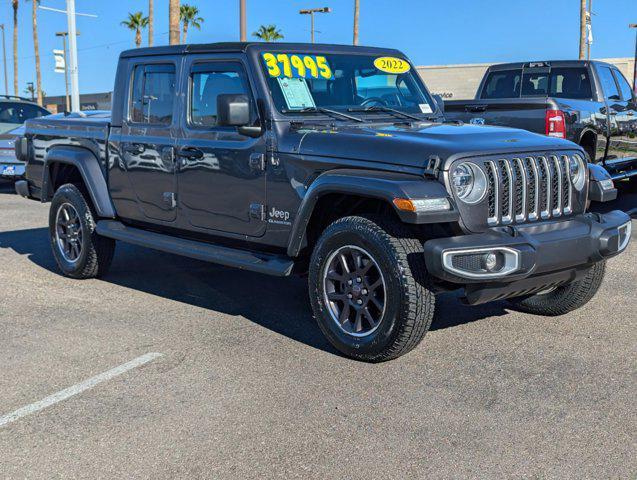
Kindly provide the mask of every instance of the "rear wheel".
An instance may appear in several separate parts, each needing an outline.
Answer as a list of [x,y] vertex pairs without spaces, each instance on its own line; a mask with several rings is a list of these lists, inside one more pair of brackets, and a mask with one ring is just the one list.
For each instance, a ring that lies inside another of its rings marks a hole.
[[58,266],[64,275],[72,278],[83,279],[98,277],[107,272],[113,257],[115,245],[115,241],[97,234],[95,230],[95,216],[83,194],[78,187],[72,184],[65,184],[57,190],[52,201],[49,219],[49,229],[52,251]]
[[605,271],[605,261],[594,264],[583,278],[570,284],[545,291],[529,297],[524,297],[511,299],[510,302],[517,310],[529,313],[545,316],[557,316],[566,314],[581,307],[590,301],[597,292],[602,283]]
[[380,362],[398,357],[412,350],[422,339],[428,330],[433,317],[435,300],[433,292],[429,289],[421,242],[414,238],[400,223],[373,216],[365,217],[353,216],[339,219],[326,229],[319,240],[312,255],[309,276],[309,292],[314,315],[322,331],[335,348],[351,358],[372,362]]

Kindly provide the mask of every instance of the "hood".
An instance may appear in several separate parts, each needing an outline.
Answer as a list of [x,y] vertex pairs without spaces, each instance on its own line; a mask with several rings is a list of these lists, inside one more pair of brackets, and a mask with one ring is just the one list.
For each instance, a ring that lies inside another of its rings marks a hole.
[[488,126],[444,124],[432,124],[414,127],[382,124],[376,126],[367,124],[363,126],[350,125],[329,127],[311,126],[303,127],[298,133],[302,136],[297,151],[303,155],[312,155],[380,162],[406,166],[424,166],[430,157],[438,156],[443,162],[456,155],[471,156],[500,153],[533,152],[573,149],[575,144],[564,140],[552,138],[518,129]]

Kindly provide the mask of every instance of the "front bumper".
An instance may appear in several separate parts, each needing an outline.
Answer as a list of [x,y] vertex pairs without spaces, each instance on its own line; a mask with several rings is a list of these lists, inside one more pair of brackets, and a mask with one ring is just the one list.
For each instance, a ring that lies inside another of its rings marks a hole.
[[[585,273],[593,264],[618,254],[626,248],[630,239],[630,217],[622,211],[613,211],[606,214],[587,213],[566,220],[525,225],[493,228],[484,233],[431,240],[424,244],[425,259],[429,273],[439,279],[465,288],[467,301],[473,304],[514,296],[575,280]],[[481,262],[489,252],[501,259],[493,264],[498,266],[490,272]]]

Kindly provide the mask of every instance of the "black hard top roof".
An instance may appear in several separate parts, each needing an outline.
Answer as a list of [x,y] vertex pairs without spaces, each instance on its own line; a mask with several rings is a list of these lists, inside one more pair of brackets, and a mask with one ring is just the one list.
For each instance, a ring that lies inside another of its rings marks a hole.
[[591,64],[597,64],[612,67],[612,65],[604,62],[593,60],[546,60],[544,61],[519,62],[496,64],[489,67],[489,71],[507,70],[512,69],[552,67],[586,67]]
[[402,55],[400,51],[393,49],[359,46],[331,44],[327,44],[264,42],[223,42],[219,43],[175,45],[144,48],[139,48],[123,51],[120,56],[122,58],[127,58],[156,55],[176,55],[202,53],[219,53],[246,52],[250,50],[287,51],[321,52],[358,53]]

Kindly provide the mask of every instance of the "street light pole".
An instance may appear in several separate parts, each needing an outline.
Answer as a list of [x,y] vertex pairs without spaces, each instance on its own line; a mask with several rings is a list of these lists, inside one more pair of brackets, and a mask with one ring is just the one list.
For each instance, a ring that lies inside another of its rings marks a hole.
[[67,0],[68,40],[69,38],[69,70],[71,82],[71,111],[76,112],[80,112],[79,81],[77,50],[77,36],[76,23],[75,0]]
[[4,24],[0,24],[0,28],[2,29],[2,41],[3,53],[4,73],[5,95],[8,95],[8,89],[7,68],[6,55],[5,34],[5,26]]
[[[636,37],[635,53],[634,64],[634,70],[633,87],[633,91],[637,96],[637,35]],[[631,24],[630,23],[629,28],[635,28],[637,31],[637,24]]]
[[[65,67],[64,66],[65,88],[66,94],[65,96],[66,112],[70,111],[69,83],[68,72],[68,67],[67,40],[68,32],[57,32],[55,36],[61,37],[63,42],[63,52]],[[80,35],[80,32],[78,30],[77,35]]]
[[311,19],[311,43],[315,43],[315,39],[314,32],[315,34],[314,23],[314,13],[330,13],[331,9],[328,7],[324,7],[322,8],[304,9],[299,11],[300,14],[305,15],[310,15]]

